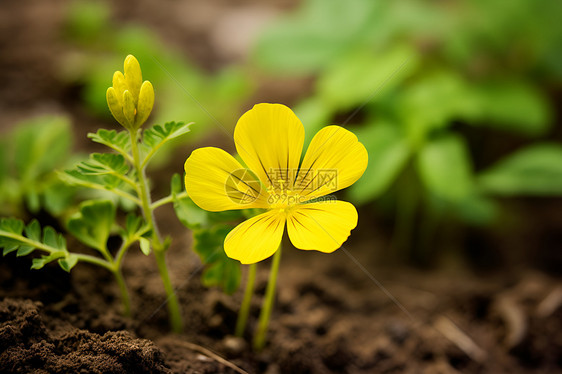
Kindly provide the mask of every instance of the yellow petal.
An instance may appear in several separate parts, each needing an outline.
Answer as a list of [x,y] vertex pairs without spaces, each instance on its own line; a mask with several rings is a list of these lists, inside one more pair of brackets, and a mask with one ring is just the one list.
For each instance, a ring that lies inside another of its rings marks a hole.
[[221,149],[213,147],[195,149],[185,163],[185,185],[189,196],[198,206],[205,210],[214,212],[228,210],[255,208],[263,208],[267,206],[261,193],[261,187],[258,179],[229,154]]
[[294,246],[299,249],[306,250],[317,250],[323,252],[330,253],[341,247],[341,246],[348,238],[352,229],[356,227],[358,219],[358,215],[354,206],[350,203],[342,201],[325,201],[298,205],[292,209],[288,215],[287,220],[287,228],[289,237]]
[[149,116],[153,107],[154,101],[154,90],[152,85],[149,81],[145,81],[142,85],[140,91],[138,103],[137,108],[137,113],[135,119],[135,127],[137,128],[141,126],[145,122]]
[[113,116],[121,125],[126,126],[127,122],[123,112],[122,106],[119,101],[115,90],[113,87],[109,87],[106,93],[106,97],[109,108]]
[[138,60],[132,55],[128,55],[125,60],[124,65],[124,75],[127,86],[134,100],[135,105],[137,104],[139,96],[141,86],[142,82],[142,75],[140,66]]
[[295,190],[308,199],[329,194],[349,186],[359,179],[365,171],[368,161],[368,155],[365,148],[353,133],[339,126],[327,126],[318,132],[312,140],[303,160],[297,179]]
[[235,128],[234,137],[236,148],[240,156],[246,164],[260,179],[266,187],[278,184],[281,179],[285,187],[291,188],[300,160],[304,139],[304,129],[302,123],[289,108],[281,104],[257,104],[240,118]]
[[113,88],[114,88],[120,105],[121,105],[122,107],[123,103],[122,99],[124,91],[127,89],[127,86],[124,75],[120,71],[116,71],[113,76],[112,82]]
[[125,90],[123,94],[123,113],[127,122],[128,126],[126,127],[133,127],[136,111],[136,110],[132,95],[129,90]]
[[224,246],[225,252],[228,257],[238,260],[243,264],[252,264],[263,260],[273,255],[280,245],[285,225],[285,214],[278,210],[272,210],[254,217],[238,225],[229,233],[225,239]]

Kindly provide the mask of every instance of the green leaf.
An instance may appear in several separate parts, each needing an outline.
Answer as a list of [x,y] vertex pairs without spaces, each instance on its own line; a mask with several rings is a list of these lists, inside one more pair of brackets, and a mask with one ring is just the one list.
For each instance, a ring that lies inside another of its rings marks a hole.
[[17,251],[16,256],[20,257],[23,256],[29,255],[31,253],[36,249],[34,246],[26,245],[20,245]]
[[238,262],[227,257],[223,248],[224,238],[233,227],[222,225],[211,229],[194,230],[194,244],[193,248],[200,258],[205,267],[202,277],[202,281],[205,286],[210,287],[214,286],[221,287],[225,293],[232,294],[237,290],[240,283],[241,274],[240,265]]
[[490,198],[478,195],[471,195],[464,199],[463,199],[456,204],[455,209],[458,215],[466,222],[474,225],[483,226],[490,225],[498,216],[498,209],[497,203]]
[[478,186],[482,192],[492,194],[508,196],[516,195],[557,196],[562,195],[562,145],[550,143],[544,143],[531,146],[518,151],[497,163],[479,175],[477,179]]
[[365,146],[369,155],[369,161],[367,169],[363,175],[349,190],[350,195],[353,200],[359,203],[365,202],[379,196],[387,190],[405,166],[410,156],[410,151],[409,146],[397,127],[387,124],[382,124],[355,131],[359,139]]
[[531,85],[520,82],[508,80],[510,81],[488,82],[475,88],[480,108],[477,119],[484,124],[505,130],[530,136],[539,136],[544,134],[549,130],[551,123],[552,115],[548,100],[543,93]]
[[[382,2],[367,0],[358,0],[347,2],[343,2],[339,0],[309,0],[303,2],[301,7],[295,13],[285,17],[274,23],[262,32],[256,48],[256,56],[258,63],[271,70],[289,72],[293,75],[315,73],[324,68],[344,54],[349,49],[358,44],[363,44],[369,35],[364,31],[384,21],[384,9],[386,5]],[[350,86],[358,82],[349,82]]]
[[417,158],[417,168],[422,181],[430,192],[446,200],[453,201],[459,201],[469,196],[473,191],[473,184],[472,165],[466,145],[462,137],[454,135],[447,135],[428,142],[420,151]]
[[17,127],[13,135],[14,159],[18,177],[23,181],[30,182],[34,180],[43,174],[52,172],[52,170],[61,165],[68,159],[70,152],[72,137],[72,133],[69,119],[65,117],[39,117],[27,123],[22,124]]
[[243,217],[244,212],[242,210],[238,210],[219,212],[209,212],[202,209],[195,204],[189,197],[186,196],[180,199],[175,198],[173,204],[176,215],[182,224],[190,229],[207,228],[217,223],[222,223],[235,221]]
[[59,174],[59,177],[66,182],[72,185],[81,186],[92,188],[97,188],[110,191],[114,189],[117,189],[125,183],[120,179],[113,175],[101,175],[83,174],[80,170],[74,169],[72,170],[66,170],[62,173]]
[[52,254],[45,256],[41,256],[40,258],[36,258],[32,259],[32,264],[31,269],[40,269],[44,267],[45,265],[62,257],[63,257],[67,256],[65,252],[61,251],[62,252],[53,252]]
[[121,154],[106,153],[104,154],[94,153],[90,155],[90,160],[77,164],[77,169],[84,175],[98,175],[115,174],[126,175],[130,169],[129,165]]
[[68,255],[64,258],[58,260],[58,262],[60,266],[64,271],[69,272],[76,265],[78,261],[78,257],[74,255],[70,254],[71,255]]
[[453,120],[472,118],[479,109],[479,103],[473,96],[468,83],[462,76],[455,72],[449,71],[437,71],[426,75],[409,86],[407,90],[401,93],[396,104],[396,108],[407,127],[408,137],[413,144],[422,144],[432,130],[445,128],[451,124]]
[[330,68],[320,78],[317,84],[317,91],[327,106],[345,109],[361,105],[368,101],[375,101],[386,92],[397,86],[405,79],[414,72],[418,63],[418,59],[415,51],[409,47],[398,46],[384,53],[376,53],[368,49],[362,49],[348,55]]
[[30,239],[36,241],[40,241],[41,239],[41,229],[40,225],[38,221],[34,219],[30,222],[25,229],[25,235]]
[[147,154],[142,164],[144,164],[167,142],[189,132],[192,123],[176,122],[168,122],[163,125],[155,125],[143,131],[143,140],[142,144],[145,152]]
[[146,255],[148,256],[151,252],[151,247],[150,242],[148,239],[144,238],[140,238],[139,242],[141,251]]
[[12,244],[10,245],[6,244],[4,245],[0,245],[0,247],[3,246],[4,246],[3,252],[3,256],[5,256],[10,253],[18,249],[18,245],[14,245]]
[[87,201],[81,204],[80,211],[71,218],[67,224],[68,230],[79,240],[83,243],[101,252],[105,252],[108,238],[109,238],[115,219],[116,210],[114,204],[110,201],[102,200],[100,201]]
[[26,226],[21,220],[10,218],[4,218],[0,220],[0,248],[4,248],[3,255],[10,253],[17,250],[16,256],[25,256],[30,254],[37,249],[51,253],[62,253],[63,257],[67,253],[66,242],[63,236],[50,227],[45,227],[41,235],[41,229],[38,222],[34,220]]
[[105,145],[113,149],[122,154],[127,154],[130,150],[131,146],[130,141],[130,134],[126,131],[122,131],[118,132],[115,130],[98,129],[97,133],[89,133],[87,136],[95,142]]
[[172,176],[171,183],[171,195],[173,196],[183,191],[183,185],[181,176],[177,173],[176,173]]

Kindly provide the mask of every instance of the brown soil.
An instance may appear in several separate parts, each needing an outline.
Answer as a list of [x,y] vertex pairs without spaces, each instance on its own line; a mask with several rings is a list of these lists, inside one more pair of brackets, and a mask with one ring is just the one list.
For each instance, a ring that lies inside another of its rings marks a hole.
[[[186,322],[186,332],[180,336],[167,333],[165,298],[152,258],[133,250],[127,257],[125,275],[130,285],[136,312],[132,320],[121,317],[116,287],[107,273],[86,265],[79,266],[69,275],[54,266],[42,271],[28,271],[29,260],[9,256],[0,263],[0,365],[6,373],[18,373],[42,370],[55,373],[70,372],[129,373],[152,372],[195,373],[235,372],[203,349],[209,349],[245,371],[252,373],[393,373],[487,373],[506,372],[529,373],[562,372],[562,293],[559,282],[536,272],[514,276],[477,278],[463,273],[436,274],[405,269],[381,270],[372,264],[366,248],[352,242],[347,249],[372,275],[367,275],[341,250],[329,256],[286,248],[281,267],[278,298],[271,325],[269,344],[263,352],[253,353],[244,341],[231,336],[241,295],[231,298],[215,290],[204,289],[200,284],[197,259],[181,244],[171,249],[169,261]],[[265,287],[267,266],[262,265],[248,333],[253,329]],[[404,311],[371,280],[370,276],[381,282],[403,307]]]

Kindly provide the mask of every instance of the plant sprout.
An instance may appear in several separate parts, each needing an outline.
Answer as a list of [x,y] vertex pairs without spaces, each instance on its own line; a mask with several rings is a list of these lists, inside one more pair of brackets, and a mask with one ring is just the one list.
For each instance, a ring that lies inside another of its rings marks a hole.
[[354,134],[339,126],[328,126],[319,131],[312,140],[302,162],[301,157],[305,135],[302,123],[288,107],[280,104],[258,104],[239,119],[234,134],[236,148],[246,167],[220,148],[208,147],[195,150],[185,162],[185,183],[187,192],[195,204],[204,209],[213,212],[251,208],[265,211],[241,223],[228,233],[224,241],[224,249],[228,257],[250,265],[247,287],[237,325],[237,334],[241,336],[245,328],[256,270],[256,263],[274,255],[269,280],[256,334],[253,342],[255,349],[261,349],[264,345],[272,308],[281,253],[281,241],[286,225],[289,239],[296,248],[330,253],[341,247],[357,224],[358,216],[355,207],[350,203],[337,200],[329,194],[349,186],[359,179],[367,167],[368,158],[367,151]]
[[123,242],[113,257],[107,246],[107,242],[114,229],[116,214],[115,202],[109,200],[84,202],[77,213],[67,222],[67,228],[79,241],[98,252],[103,257],[68,252],[64,237],[48,226],[42,230],[38,222],[33,220],[27,227],[21,220],[9,218],[0,220],[0,244],[4,255],[16,250],[18,256],[30,255],[35,249],[47,254],[33,260],[32,268],[37,269],[52,261],[57,261],[64,270],[69,271],[80,261],[102,266],[113,273],[118,283],[126,316],[131,314],[131,303],[121,269],[125,253],[137,241],[143,253],[147,255],[153,252],[166,291],[171,327],[174,332],[181,332],[183,325],[179,304],[169,277],[165,256],[171,242],[169,238],[163,239],[154,218],[154,210],[181,197],[174,194],[152,203],[145,170],[155,153],[167,142],[188,132],[190,124],[171,122],[140,130],[150,114],[154,103],[154,89],[149,81],[143,81],[139,62],[130,54],[125,60],[123,73],[115,72],[112,86],[107,91],[107,102],[112,115],[127,130],[121,131],[100,129],[97,133],[87,135],[94,141],[112,149],[114,153],[92,153],[88,160],[77,164],[75,168],[59,174],[63,180],[69,184],[111,193],[117,198],[141,209],[142,218],[130,213],[127,217],[125,227],[119,230]]

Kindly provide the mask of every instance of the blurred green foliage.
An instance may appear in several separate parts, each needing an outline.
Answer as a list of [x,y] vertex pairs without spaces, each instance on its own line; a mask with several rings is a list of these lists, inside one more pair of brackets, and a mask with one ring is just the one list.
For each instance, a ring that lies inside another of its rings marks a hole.
[[36,214],[42,209],[55,216],[61,215],[72,204],[75,189],[63,183],[55,173],[55,169],[69,166],[72,161],[71,150],[73,141],[70,121],[64,116],[45,116],[36,118],[17,124],[11,132],[1,137],[0,144],[0,215],[26,216],[26,212]]
[[243,211],[208,212],[198,207],[189,197],[186,193],[179,174],[175,174],[172,179],[171,186],[171,193],[176,214],[180,221],[187,227],[193,231],[193,249],[205,267],[201,279],[203,284],[208,287],[220,287],[225,293],[232,294],[238,289],[241,278],[241,266],[239,262],[226,256],[223,247],[224,241],[228,233],[233,229],[232,222],[239,220],[243,217]]
[[[472,224],[489,225],[498,215],[496,196],[517,195],[562,195],[562,144],[540,142],[550,134],[554,123],[553,101],[550,95],[562,83],[562,25],[558,19],[562,11],[562,3],[548,0],[530,1],[477,0],[435,1],[407,0],[394,2],[371,0],[305,0],[294,13],[282,17],[265,30],[255,49],[254,59],[264,69],[272,73],[316,77],[311,95],[296,106],[295,111],[307,129],[308,138],[321,127],[333,121],[352,128],[369,151],[369,165],[364,175],[349,191],[353,202],[366,203],[382,197],[395,199],[398,235],[413,235],[398,228],[412,225],[398,222],[418,218],[420,209],[426,217],[422,221],[441,219],[448,215]],[[497,155],[485,154],[480,142],[502,144],[502,131],[522,147],[498,162]],[[466,134],[478,132],[478,142]]]
[[78,46],[77,52],[68,55],[62,65],[61,75],[62,79],[81,86],[84,100],[90,109],[97,115],[109,118],[105,94],[116,66],[121,64],[123,55],[134,54],[143,66],[143,75],[153,83],[156,98],[155,109],[150,119],[152,123],[164,123],[172,121],[188,121],[196,123],[191,130],[189,141],[196,141],[199,135],[225,127],[231,129],[236,120],[239,108],[253,90],[253,85],[246,71],[241,66],[231,66],[212,73],[204,71],[172,48],[167,46],[149,29],[133,23],[115,25],[111,20],[110,3],[101,1],[79,0],[72,3],[67,12],[66,31],[68,38]]

